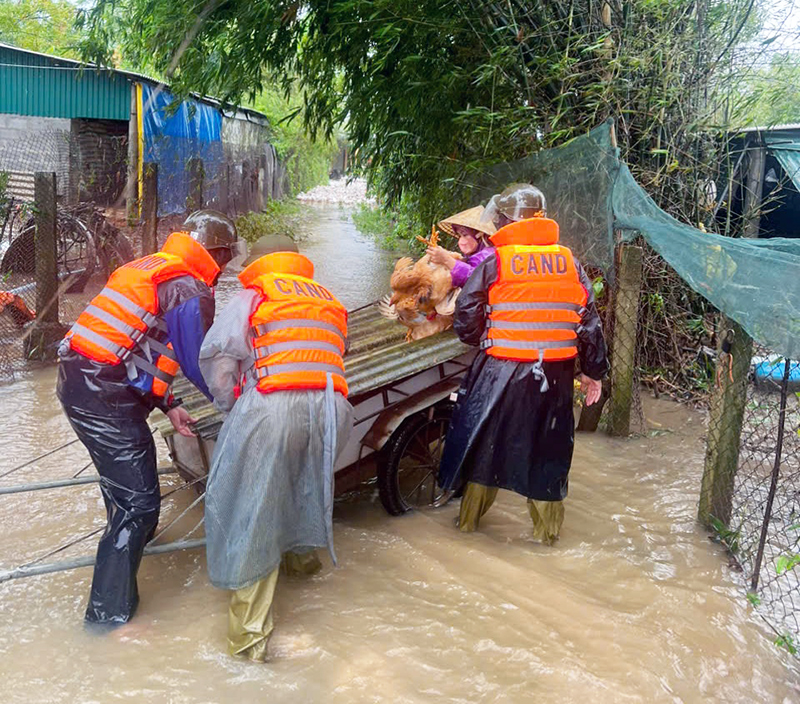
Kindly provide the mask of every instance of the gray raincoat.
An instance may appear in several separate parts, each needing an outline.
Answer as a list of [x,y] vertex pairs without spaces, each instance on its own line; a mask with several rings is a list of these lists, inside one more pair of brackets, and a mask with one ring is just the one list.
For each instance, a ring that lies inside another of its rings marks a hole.
[[250,318],[260,301],[259,293],[247,289],[241,292],[222,310],[206,336],[200,354],[200,367],[218,409],[230,412],[222,427],[214,451],[205,500],[205,517],[209,579],[217,588],[239,589],[267,576],[280,562],[283,553],[327,546],[335,562],[332,537],[333,465],[345,444],[352,426],[352,407],[342,395],[334,391],[330,374],[326,390],[261,392],[249,385],[237,401],[233,391],[243,372],[254,364]]

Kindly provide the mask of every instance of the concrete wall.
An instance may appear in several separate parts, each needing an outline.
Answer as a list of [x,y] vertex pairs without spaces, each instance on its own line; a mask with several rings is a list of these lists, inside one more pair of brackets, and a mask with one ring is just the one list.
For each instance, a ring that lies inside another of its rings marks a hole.
[[66,119],[0,114],[0,170],[20,175],[28,175],[38,171],[51,171],[57,174],[59,195],[64,195],[68,187],[70,144],[70,120]]

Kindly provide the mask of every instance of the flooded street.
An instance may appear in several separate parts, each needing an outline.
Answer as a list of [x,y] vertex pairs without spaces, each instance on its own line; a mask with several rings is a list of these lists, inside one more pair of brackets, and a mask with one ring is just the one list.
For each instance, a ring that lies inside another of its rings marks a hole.
[[[621,440],[601,435],[578,435],[562,538],[552,549],[534,543],[524,498],[503,491],[475,534],[463,535],[454,528],[457,502],[438,509],[389,518],[370,489],[335,506],[334,524],[338,569],[325,557],[325,570],[310,580],[280,578],[276,601],[276,630],[270,645],[275,659],[262,666],[232,659],[225,652],[228,594],[209,585],[202,549],[144,558],[139,578],[141,606],[131,625],[103,638],[86,633],[81,623],[91,580],[91,568],[0,583],[0,667],[4,688],[0,702],[324,702],[333,704],[443,702],[497,703],[542,702],[800,702],[800,675],[795,658],[773,645],[774,636],[750,610],[738,573],[694,520],[704,455],[702,414],[664,400],[643,399],[648,436]],[[98,487],[90,485],[0,497],[0,570],[9,569],[104,524],[104,511]],[[346,213],[332,206],[318,209],[312,235],[301,246],[317,266],[317,278],[352,308],[383,295],[393,258],[355,231]],[[54,396],[55,369],[39,370],[0,388],[1,473],[75,438]],[[71,476],[88,462],[83,447],[76,444],[0,480],[0,487]],[[190,488],[165,500],[162,526],[197,497]],[[166,535],[169,540],[185,535],[203,515],[197,506]],[[46,561],[94,552],[94,536]],[[164,492],[183,483],[171,474],[162,479]],[[230,275],[219,296],[223,302],[234,288]],[[156,440],[165,465],[164,442]]]
[[[354,309],[376,300],[390,292],[388,281],[396,260],[403,253],[381,250],[372,238],[359,232],[354,225],[350,210],[335,204],[303,203],[302,208],[308,214],[304,224],[308,230],[298,242],[299,250],[313,261],[315,268],[315,280],[330,288],[348,309]],[[223,303],[240,288],[237,276],[239,270],[228,270],[222,276],[217,291],[218,302]]]

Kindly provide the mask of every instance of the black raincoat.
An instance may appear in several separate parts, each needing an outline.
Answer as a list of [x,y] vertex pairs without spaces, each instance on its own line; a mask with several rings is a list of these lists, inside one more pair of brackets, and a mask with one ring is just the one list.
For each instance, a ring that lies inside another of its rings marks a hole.
[[[85,617],[87,623],[123,624],[133,616],[139,601],[136,576],[146,543],[153,537],[159,518],[161,496],[158,478],[156,448],[146,419],[154,406],[166,410],[166,401],[140,389],[128,378],[124,364],[112,365],[95,362],[72,350],[64,340],[60,349],[57,394],[72,428],[87,449],[100,477],[100,486],[107,512],[108,524],[99,542],[90,597]],[[169,338],[184,373],[206,393],[207,389],[198,368],[199,348],[214,318],[214,302],[212,290],[202,282],[188,275],[158,284],[159,315],[166,321]]]
[[[548,501],[561,501],[566,497],[574,440],[573,392],[575,360],[543,362],[542,366],[550,388],[541,392],[541,379],[534,369],[534,363],[500,359],[481,352],[477,355],[460,388],[440,467],[439,482],[444,488],[455,489],[467,480],[487,486],[512,490],[530,499]],[[456,304],[454,328],[463,343],[478,346],[485,335],[488,288],[498,279],[497,257],[490,257],[478,266],[462,289]],[[576,260],[577,270],[588,297],[578,334],[578,348],[581,371],[593,379],[602,379],[608,371],[606,347],[590,281]]]

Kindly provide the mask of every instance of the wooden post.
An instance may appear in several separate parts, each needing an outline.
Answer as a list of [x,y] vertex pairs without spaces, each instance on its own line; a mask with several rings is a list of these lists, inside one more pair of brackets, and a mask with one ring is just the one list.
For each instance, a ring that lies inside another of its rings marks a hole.
[[204,164],[202,159],[198,157],[189,160],[187,165],[189,173],[189,189],[186,208],[189,213],[204,208]]
[[34,176],[34,197],[36,213],[35,218],[36,227],[35,246],[36,306],[37,320],[43,323],[58,323],[58,282],[56,225],[57,221],[56,198],[56,173],[37,172]]
[[743,237],[758,237],[761,217],[760,209],[762,198],[766,153],[765,147],[752,147],[748,150],[749,162],[747,173],[744,200],[744,214],[747,219],[743,232]]
[[138,186],[137,178],[139,157],[138,150],[137,110],[136,87],[132,82],[131,90],[130,113],[128,131],[127,160],[127,173],[125,191],[127,225],[134,227],[139,217]]
[[609,434],[617,436],[627,436],[630,431],[631,408],[634,391],[635,356],[640,292],[641,288],[643,252],[641,247],[621,244],[619,261],[617,291],[614,304],[614,334],[611,364],[612,383],[611,396],[609,402]]
[[712,519],[717,519],[726,527],[730,521],[735,477],[738,467],[741,431],[746,401],[748,375],[752,353],[752,340],[737,323],[721,315],[718,338],[721,344],[729,329],[734,331],[731,351],[733,363],[729,372],[726,364],[718,375],[720,382],[715,388],[711,398],[705,462],[698,513],[699,520],[708,528],[714,528]]
[[34,196],[36,232],[35,241],[36,320],[23,338],[23,350],[26,358],[44,361],[55,360],[58,343],[68,330],[59,323],[59,295],[57,249],[57,221],[56,198],[57,190],[55,173],[36,172],[34,176]]
[[149,163],[144,165],[144,181],[142,211],[142,256],[158,251],[158,167],[156,163]]
[[[720,315],[718,340],[721,345],[729,330],[733,331],[732,349],[733,365],[729,372],[726,358],[718,354],[717,373],[720,383],[715,388],[711,399],[705,463],[698,514],[699,522],[713,530],[717,520],[727,527],[731,518],[733,491],[738,466],[741,432],[747,395],[747,380],[752,354],[752,340],[738,323]],[[744,212],[747,219],[743,232],[746,237],[758,237],[760,222],[760,212],[766,152],[761,145],[748,146],[748,168],[745,180]]]

